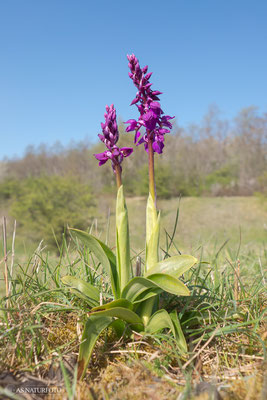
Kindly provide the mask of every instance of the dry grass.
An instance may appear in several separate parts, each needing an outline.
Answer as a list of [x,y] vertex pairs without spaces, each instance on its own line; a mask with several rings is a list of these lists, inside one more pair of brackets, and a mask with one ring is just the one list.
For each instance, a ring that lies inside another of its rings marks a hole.
[[[77,300],[60,285],[60,274],[74,273],[82,277],[87,276],[88,254],[80,249],[69,254],[67,246],[63,247],[59,258],[54,255],[50,258],[40,249],[21,269],[17,263],[11,290],[10,310],[5,310],[6,301],[2,300],[0,320],[0,386],[6,387],[4,374],[11,374],[17,384],[34,378],[45,385],[57,386],[61,393],[50,395],[46,399],[88,399],[137,400],[141,399],[168,400],[208,399],[241,400],[263,400],[267,399],[266,352],[267,343],[265,270],[266,260],[266,250],[263,245],[265,231],[264,224],[267,214],[254,198],[189,198],[182,201],[178,230],[175,236],[177,246],[182,250],[190,252],[200,258],[203,253],[210,264],[199,264],[185,277],[193,295],[187,300],[182,298],[162,296],[161,306],[168,310],[176,309],[179,313],[189,347],[189,352],[186,359],[181,359],[175,343],[167,333],[137,340],[115,338],[112,331],[103,334],[97,344],[85,380],[75,383],[75,367],[79,343],[79,325],[84,317],[84,304]],[[144,198],[129,199],[128,205],[134,244],[139,251],[144,238]],[[168,211],[163,214],[163,225],[172,234],[177,204],[176,200],[160,201],[159,206]],[[239,249],[239,224],[242,229],[241,249]],[[231,241],[219,251],[227,238]],[[98,233],[105,225],[98,224]],[[202,243],[204,248],[197,248]]]

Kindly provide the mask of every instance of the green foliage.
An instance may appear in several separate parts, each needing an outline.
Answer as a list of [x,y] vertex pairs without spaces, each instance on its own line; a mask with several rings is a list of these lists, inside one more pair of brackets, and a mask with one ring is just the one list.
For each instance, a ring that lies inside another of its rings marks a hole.
[[78,361],[78,376],[81,378],[85,375],[86,369],[91,357],[93,349],[98,338],[102,332],[106,328],[113,323],[113,318],[108,316],[97,317],[99,316],[93,315],[86,321],[82,337],[82,342],[80,346],[79,356]]
[[266,211],[267,211],[267,171],[266,171],[258,178],[259,186],[260,191],[255,192],[255,194],[259,200],[263,209]]
[[[150,193],[147,202],[146,227],[146,256],[145,277],[140,276],[131,278],[130,252],[129,241],[128,215],[123,192],[123,186],[119,187],[117,195],[116,220],[116,259],[112,250],[99,240],[90,234],[76,229],[71,229],[72,233],[78,237],[89,249],[92,254],[99,261],[111,284],[114,300],[105,304],[100,304],[91,309],[87,322],[84,329],[83,338],[84,342],[80,345],[79,357],[78,376],[83,377],[85,373],[96,341],[101,332],[113,322],[127,325],[127,329],[150,334],[166,328],[171,330],[182,352],[186,352],[186,343],[177,315],[171,316],[164,310],[158,310],[156,299],[160,293],[165,292],[176,295],[188,296],[190,293],[187,286],[175,277],[181,275],[194,265],[197,260],[190,256],[178,256],[172,257],[159,263],[158,257],[159,249],[159,232],[160,216],[157,211]],[[68,286],[76,294],[86,300],[89,306],[99,298],[99,291],[93,291],[90,284],[79,279],[68,276],[61,279],[62,283]]]
[[158,262],[159,241],[160,227],[160,213],[157,213],[156,206],[155,208],[155,203],[150,193],[149,194],[147,203],[146,214],[146,261],[145,270],[148,271],[152,267]]
[[30,178],[20,181],[13,182],[9,188],[11,200],[11,215],[16,218],[22,228],[31,235],[34,240],[39,240],[43,239],[51,245],[55,245],[52,230],[53,230],[57,241],[61,242],[62,236],[68,224],[80,228],[86,228],[89,224],[89,219],[85,220],[88,213],[93,204],[90,186],[78,182],[74,178],[55,176],[44,176],[37,178]]
[[[237,117],[228,123],[220,118],[219,110],[210,109],[200,124],[186,127],[175,126],[170,135],[166,135],[166,144],[163,154],[155,157],[157,195],[159,199],[179,196],[221,195],[251,195],[255,192],[263,192],[267,185],[260,181],[267,169],[266,148],[266,126],[267,116],[256,109],[251,107],[240,112]],[[19,181],[32,177],[50,176],[55,175],[73,177],[86,184],[90,183],[97,194],[112,193],[115,187],[112,179],[114,174],[112,170],[104,167],[99,168],[91,154],[103,152],[105,144],[90,145],[86,142],[74,144],[66,149],[61,144],[53,147],[43,146],[36,149],[30,147],[22,158],[6,160],[1,176],[3,180],[0,184],[0,199],[10,199],[10,186]],[[132,156],[124,160],[123,177],[125,191],[128,195],[135,196],[146,195],[148,191],[146,154],[143,150],[143,145],[135,146]],[[125,125],[120,122],[119,127],[120,132],[119,147],[132,147],[134,134],[125,132]]]
[[149,274],[160,273],[169,274],[174,276],[177,278],[179,277],[192,267],[194,265],[197,263],[197,259],[195,257],[188,255],[180,255],[178,256],[173,256],[161,261],[157,263],[149,270]]
[[117,269],[116,258],[112,250],[108,248],[105,244],[98,239],[91,235],[86,232],[81,231],[76,229],[71,229],[75,236],[80,239],[83,243],[98,260],[100,263],[103,269],[110,279],[113,294],[117,299],[120,294],[120,281],[119,272]]
[[175,174],[173,172],[171,168],[171,165],[167,164],[167,165],[160,163],[160,165],[156,166],[155,171],[155,179],[157,190],[157,197],[160,198],[169,198],[173,196],[175,192],[175,188],[173,186],[173,179]]
[[[205,259],[211,263],[198,265],[186,274],[186,282],[192,293],[191,297],[180,297],[163,294],[160,300],[160,308],[165,309],[172,318],[173,310],[178,310],[179,323],[186,339],[190,344],[188,360],[192,360],[187,367],[174,369],[168,367],[180,365],[182,347],[168,331],[153,334],[153,343],[150,339],[143,347],[137,342],[127,345],[127,352],[112,353],[113,364],[120,366],[116,374],[109,372],[108,381],[103,381],[103,374],[107,369],[107,360],[110,356],[110,348],[114,343],[114,335],[107,327],[114,327],[113,316],[106,320],[89,374],[96,373],[100,378],[101,385],[117,381],[117,388],[111,387],[108,393],[111,397],[119,397],[117,391],[122,385],[122,377],[125,381],[120,398],[131,395],[130,389],[126,387],[137,364],[144,365],[144,373],[149,367],[153,389],[158,373],[176,380],[191,374],[195,367],[194,361],[195,347],[199,349],[206,344],[208,339],[213,338],[206,351],[200,353],[200,360],[205,362],[208,351],[209,363],[218,366],[218,375],[225,377],[229,371],[240,371],[240,365],[246,366],[248,373],[259,365],[259,360],[263,360],[266,354],[265,326],[266,302],[266,272],[264,268],[267,261],[266,241],[257,247],[251,245],[252,240],[242,241],[241,248],[232,241],[225,246],[222,238],[217,243],[205,241]],[[0,299],[1,370],[7,371],[14,357],[14,370],[28,370],[34,374],[41,365],[45,374],[51,362],[51,356],[53,352],[53,367],[57,364],[60,352],[69,357],[75,357],[78,343],[76,330],[77,322],[82,320],[87,309],[80,306],[81,302],[62,286],[58,278],[58,271],[86,280],[101,290],[101,268],[93,263],[86,247],[79,246],[80,241],[75,249],[62,246],[60,259],[55,259],[53,254],[47,255],[45,250],[38,249],[21,268],[22,259],[16,247],[16,255],[19,255],[18,264],[15,260],[9,300],[9,309],[6,308],[6,297]],[[92,329],[84,334],[84,350],[90,360],[99,330]],[[139,374],[133,385],[143,384],[144,390],[140,395],[146,394],[147,383]],[[96,274],[90,279],[88,265],[96,267]],[[124,344],[116,343],[115,351],[125,350]],[[240,262],[240,274],[237,281],[237,258]],[[88,337],[96,339],[88,348]],[[215,267],[218,275],[216,284],[214,277]],[[128,379],[121,371],[129,371]],[[193,247],[198,248],[198,242],[192,242]],[[137,350],[144,350],[150,355],[145,355]],[[201,254],[203,250],[200,246],[196,253]],[[235,294],[236,281],[240,288]],[[121,335],[126,330],[122,323]],[[125,363],[129,368],[122,368],[121,363]],[[152,394],[159,395],[155,388]],[[113,342],[107,349],[106,343]],[[39,262],[36,270],[36,256]],[[203,236],[207,229],[204,224]],[[93,321],[95,317],[91,316],[88,320]],[[232,373],[228,383],[232,383]],[[181,389],[180,384],[175,399]],[[170,392],[166,392],[164,397],[168,397]],[[108,301],[103,294],[103,301]],[[200,199],[192,199],[198,203]],[[234,232],[230,236],[234,240]],[[208,363],[206,371],[210,371]],[[99,323],[105,322],[98,318]],[[147,330],[144,335],[150,335]],[[88,385],[91,389],[91,379]]]
[[99,290],[87,282],[74,276],[67,276],[69,275],[62,277],[62,282],[65,286],[70,287],[72,292],[77,296],[86,301],[90,307],[93,307],[99,304],[100,299],[100,295]]
[[217,185],[221,191],[224,190],[230,189],[231,186],[235,186],[237,181],[237,170],[236,166],[232,165],[226,165],[214,171],[205,177],[205,190],[211,191],[213,186]]
[[116,254],[117,263],[117,269],[120,279],[120,287],[122,291],[128,282],[130,278],[131,269],[130,254],[130,241],[129,234],[128,217],[128,213],[123,192],[123,185],[118,190],[117,196],[116,211],[116,249],[117,255]]
[[7,178],[0,182],[0,202],[4,203],[3,202],[11,200],[17,191],[18,190],[19,180]]

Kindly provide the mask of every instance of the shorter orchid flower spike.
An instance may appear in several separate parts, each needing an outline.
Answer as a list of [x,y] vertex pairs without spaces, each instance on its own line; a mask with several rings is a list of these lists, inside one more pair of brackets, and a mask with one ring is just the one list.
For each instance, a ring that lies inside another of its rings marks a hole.
[[112,162],[112,167],[115,173],[115,166],[119,166],[121,171],[121,164],[123,160],[124,157],[128,157],[133,151],[133,149],[131,148],[125,147],[119,148],[115,145],[110,149],[103,152],[104,153],[94,154],[94,155],[97,160],[99,160],[99,166],[103,165],[104,164],[110,159]]
[[118,125],[116,119],[116,111],[113,104],[110,106],[106,106],[106,113],[104,114],[105,122],[101,123],[102,133],[98,135],[100,139],[106,146],[107,150],[102,153],[94,154],[95,158],[99,161],[99,166],[103,165],[110,159],[112,162],[112,167],[115,173],[117,167],[121,170],[121,164],[124,158],[129,156],[133,152],[132,148],[125,147],[119,148],[116,144],[119,138],[119,134]]

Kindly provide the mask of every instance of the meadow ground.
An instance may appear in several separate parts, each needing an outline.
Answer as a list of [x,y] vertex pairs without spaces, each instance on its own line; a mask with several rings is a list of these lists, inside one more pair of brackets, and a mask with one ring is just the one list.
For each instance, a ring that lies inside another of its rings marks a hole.
[[[192,292],[190,297],[163,296],[160,303],[164,309],[178,311],[189,348],[189,354],[183,359],[168,332],[136,340],[118,340],[111,331],[101,337],[96,348],[84,382],[75,382],[75,361],[78,349],[80,322],[84,314],[81,304],[61,284],[60,277],[67,273],[89,279],[97,285],[109,285],[100,277],[101,269],[89,277],[90,254],[78,244],[64,242],[58,254],[49,254],[41,247],[31,254],[33,244],[20,237],[19,226],[17,232],[17,246],[15,250],[13,278],[8,305],[4,297],[1,303],[0,348],[1,353],[0,384],[3,396],[11,396],[7,382],[15,387],[35,379],[42,385],[53,385],[61,389],[57,397],[53,393],[49,398],[112,399],[211,399],[262,400],[267,398],[266,351],[266,317],[267,209],[257,197],[226,197],[222,198],[185,198],[180,201],[178,226],[169,253],[173,255],[179,251],[196,256],[200,262],[183,278]],[[132,254],[134,267],[137,255],[144,256],[143,250],[145,233],[145,198],[130,198],[127,202],[129,212]],[[92,231],[104,240],[114,243],[114,203],[100,198]],[[157,207],[162,210],[161,254],[169,247],[175,224],[179,199],[160,200]],[[10,224],[8,230],[10,251],[12,230]],[[9,268],[12,258],[10,253],[8,259]],[[1,261],[1,274],[5,264]],[[110,217],[108,224],[106,217],[109,213]],[[15,398],[23,398],[18,393]]]

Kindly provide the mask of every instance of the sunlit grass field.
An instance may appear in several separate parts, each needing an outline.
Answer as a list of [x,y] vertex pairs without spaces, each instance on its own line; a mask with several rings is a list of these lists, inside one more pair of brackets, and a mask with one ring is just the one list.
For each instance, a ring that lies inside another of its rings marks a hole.
[[[227,247],[235,248],[240,245],[248,249],[262,248],[267,241],[267,207],[265,203],[256,197],[196,197],[174,198],[167,200],[158,200],[158,208],[161,212],[161,244],[165,242],[165,231],[172,234],[178,210],[178,223],[174,238],[175,243],[182,253],[191,253],[202,245],[204,250],[214,249],[227,241]],[[108,240],[110,245],[115,244],[115,233],[114,229],[115,215],[115,198],[107,197],[96,199],[95,215],[84,215],[85,220],[94,218],[93,228],[104,242]],[[145,219],[146,197],[129,197],[127,201],[129,216],[129,224],[131,236],[131,247],[136,253],[144,250],[145,226]],[[22,236],[18,225],[16,236],[16,257],[29,256],[39,244],[28,241],[27,235]],[[13,227],[13,219],[8,218],[9,239],[11,239]],[[5,215],[6,211],[0,209],[0,216]],[[54,249],[48,249],[51,253]],[[91,225],[87,225],[89,230]]]
[[[223,244],[232,251],[236,251],[240,247],[247,251],[258,249],[260,253],[267,242],[267,209],[264,204],[256,197],[186,197],[181,199],[175,198],[168,200],[158,200],[158,206],[159,210],[163,210],[161,213],[161,244],[164,245],[166,236],[165,231],[172,235],[178,210],[179,214],[177,227],[174,238],[175,244],[182,253],[187,253],[192,254],[199,251],[200,246],[205,254],[219,249]],[[146,198],[130,198],[126,200],[128,207],[132,249],[136,252],[141,252],[144,248],[145,226],[145,216]],[[113,228],[115,219],[115,201],[110,203],[100,199],[99,206],[104,211],[104,215],[108,216],[110,206],[110,219],[109,223],[101,216],[98,220],[98,230],[102,240],[106,240],[106,226],[110,226],[108,238],[110,244],[115,243],[115,233]]]

